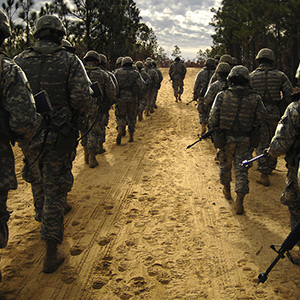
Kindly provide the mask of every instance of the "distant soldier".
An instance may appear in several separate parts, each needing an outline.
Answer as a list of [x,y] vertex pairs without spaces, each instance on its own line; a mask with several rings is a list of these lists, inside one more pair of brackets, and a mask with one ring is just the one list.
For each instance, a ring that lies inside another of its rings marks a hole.
[[[291,96],[294,101],[288,106],[278,124],[274,136],[271,141],[270,146],[267,152],[269,157],[270,156],[275,158],[281,155],[285,154],[286,165],[288,169],[286,180],[286,185],[280,199],[282,204],[287,205],[290,213],[290,225],[292,230],[294,228],[300,219],[300,196],[299,173],[300,143],[300,96],[299,92]],[[295,263],[300,264],[300,252],[299,250],[292,256]],[[296,245],[300,246],[300,240]]]
[[147,116],[151,115],[149,113],[154,111],[152,106],[155,98],[157,89],[157,85],[159,84],[159,77],[157,73],[154,69],[154,67],[152,61],[153,61],[152,58],[148,57],[145,62],[145,70],[149,76],[151,80],[149,86],[148,85],[147,101],[145,109],[146,116]]
[[85,152],[89,153],[88,154],[88,158],[85,156],[86,161],[89,165],[90,169],[96,167],[98,164],[96,157],[96,154],[103,152],[103,129],[103,117],[107,112],[111,106],[111,102],[115,99],[115,87],[109,75],[105,71],[100,69],[100,56],[98,52],[91,50],[86,53],[83,59],[87,73],[93,84],[94,83],[98,83],[101,92],[101,96],[93,98],[92,104],[92,108],[89,115],[87,141]]
[[36,214],[36,220],[41,221],[41,239],[46,242],[46,255],[42,272],[49,273],[55,272],[65,259],[57,251],[58,245],[62,243],[64,231],[64,212],[67,195],[73,185],[72,165],[76,152],[79,125],[87,118],[90,103],[89,80],[82,63],[76,55],[67,51],[61,44],[65,29],[61,21],[53,15],[45,15],[37,20],[34,33],[34,37],[38,40],[33,46],[18,55],[15,60],[22,68],[27,76],[34,94],[44,90],[49,97],[53,109],[45,113],[44,118],[47,125],[47,131],[43,137],[45,141],[40,147],[23,151],[26,158],[26,170],[23,174],[24,179],[31,184]]
[[170,65],[169,72],[169,76],[172,81],[172,86],[174,91],[174,95],[176,99],[175,102],[181,101],[181,96],[183,92],[184,83],[184,79],[186,74],[186,68],[185,63],[181,62],[180,57],[176,57],[174,62]]
[[147,72],[145,71],[143,62],[141,61],[137,61],[136,64],[136,66],[139,72],[145,83],[144,89],[139,93],[139,103],[138,120],[141,121],[143,120],[143,113],[145,109],[147,104],[147,100],[149,92],[149,87],[151,84],[151,79]]
[[[293,88],[291,83],[287,76],[282,72],[276,69],[273,65],[275,59],[273,51],[267,48],[263,48],[257,53],[256,60],[259,65],[250,75],[252,89],[261,96],[263,102],[266,107],[267,114],[266,119],[261,129],[261,137],[259,145],[256,150],[257,156],[263,153],[264,149],[268,147],[271,140],[274,135],[277,124],[287,104],[291,102],[290,98],[293,91]],[[256,181],[265,186],[270,186],[269,174],[276,168],[277,159],[273,157],[269,157],[267,158],[263,158],[257,161],[258,166],[257,170],[261,173],[260,179]]]
[[219,63],[216,69],[216,72],[218,80],[214,82],[214,83],[210,85],[204,97],[204,103],[203,101],[204,106],[205,118],[205,122],[207,122],[212,105],[217,94],[228,87],[228,83],[227,78],[231,69],[229,64],[224,62],[220,62],[222,63]]
[[155,60],[152,61],[154,70],[157,72],[159,79],[159,81],[157,85],[156,86],[156,90],[154,98],[154,102],[153,107],[156,108],[157,108],[156,102],[157,100],[158,92],[161,86],[161,82],[163,81],[163,77],[162,73]]
[[115,114],[116,114],[118,135],[117,134],[116,144],[120,146],[122,137],[126,135],[126,126],[128,123],[129,138],[129,142],[133,142],[137,115],[138,111],[138,96],[140,92],[144,87],[144,82],[139,72],[133,68],[133,61],[131,57],[124,57],[122,60],[122,67],[115,72],[115,76],[118,82],[119,86],[119,94],[117,98]]
[[199,113],[199,117],[201,126],[201,135],[205,133],[206,131],[207,120],[206,117],[203,104],[204,98],[211,76],[214,74],[216,66],[215,60],[211,58],[208,58],[205,63],[204,66],[198,73],[195,80],[193,94],[193,98],[198,104],[197,108]]
[[[223,54],[220,58],[219,63],[224,62],[228,63],[232,68],[232,59],[231,55],[227,54]],[[210,81],[208,85],[209,86],[213,83],[218,80],[217,76],[216,71],[211,77]]]
[[230,181],[232,181],[231,174],[232,163],[235,169],[236,182],[235,191],[237,195],[236,200],[236,214],[243,214],[244,210],[243,203],[245,195],[249,193],[248,178],[248,169],[240,165],[243,160],[250,159],[252,155],[253,148],[258,141],[253,138],[253,133],[257,131],[263,120],[265,112],[260,96],[252,91],[249,84],[250,78],[248,68],[238,65],[231,70],[228,76],[229,88],[217,94],[210,113],[209,122],[210,128],[221,130],[221,132],[216,131],[216,135],[213,136],[215,145],[220,149],[219,157],[220,163],[220,180],[223,187],[223,192],[226,199],[231,199]]
[[[17,141],[19,146],[23,149],[27,149],[41,142],[35,137],[40,128],[42,117],[36,113],[33,96],[31,93],[27,79],[21,68],[14,63],[11,59],[7,57],[4,53],[0,52],[0,71],[1,75],[0,88],[0,176],[0,248],[5,248],[8,242],[9,234],[7,223],[11,214],[7,209],[7,202],[9,190],[13,190],[17,189],[17,181],[15,171],[14,155],[12,149],[12,145]],[[11,34],[9,20],[4,12],[0,9],[0,47],[3,43]],[[1,280],[1,271],[0,273],[0,282]]]

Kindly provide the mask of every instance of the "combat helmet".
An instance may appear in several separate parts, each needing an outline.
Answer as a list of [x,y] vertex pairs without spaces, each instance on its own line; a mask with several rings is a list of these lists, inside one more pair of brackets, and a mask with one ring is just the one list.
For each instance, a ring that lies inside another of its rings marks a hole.
[[8,18],[5,13],[1,10],[0,11],[0,30],[2,33],[4,37],[4,38],[8,38],[11,34],[9,22]]
[[267,59],[273,62],[275,59],[274,53],[271,49],[267,48],[262,48],[258,53],[256,57],[256,60],[263,59]]
[[235,57],[230,58],[232,59],[231,65],[233,66],[238,65],[238,59]]
[[179,56],[178,55],[175,59],[175,61],[180,61],[181,60]]
[[145,62],[145,65],[149,67],[153,66],[153,62],[152,64],[153,61],[151,57],[148,57]]
[[232,59],[231,55],[227,54],[225,54],[221,56],[219,62],[219,63],[224,62],[229,63],[227,64],[231,64],[232,63]]
[[220,62],[217,66],[216,69],[216,73],[229,73],[231,69],[230,65],[228,63],[224,62]]
[[248,68],[242,65],[237,65],[232,68],[227,78],[229,80],[233,78],[234,77],[241,77],[247,80],[248,81],[250,81],[249,71]]
[[100,60],[100,57],[98,52],[93,50],[91,50],[87,52],[83,58],[84,61],[89,61],[94,60],[98,62],[99,64]]
[[216,63],[215,59],[211,58],[208,58],[205,63],[204,65],[210,69],[214,69],[216,67]]
[[99,54],[100,62],[103,66],[106,66],[107,64],[107,57],[103,54]]
[[48,30],[47,29],[51,31],[56,32],[62,37],[63,36],[66,34],[65,28],[60,20],[60,19],[55,16],[51,15],[44,15],[37,20],[34,32],[33,34],[35,38],[36,38],[40,37],[40,33],[44,30]]
[[136,66],[138,69],[142,69],[144,66],[143,62],[142,61],[138,61],[136,62]]
[[122,59],[122,64],[121,65],[123,66],[127,64],[128,64],[132,65],[133,63],[133,61],[131,57],[127,56]]

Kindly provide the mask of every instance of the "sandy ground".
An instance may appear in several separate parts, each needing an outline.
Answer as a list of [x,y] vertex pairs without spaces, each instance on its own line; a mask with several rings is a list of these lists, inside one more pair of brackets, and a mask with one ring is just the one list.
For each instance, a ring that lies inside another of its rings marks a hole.
[[[9,194],[8,206],[13,212],[9,221],[10,237],[8,246],[1,251],[1,267],[3,278],[0,288],[1,295],[7,299],[107,299],[111,300],[142,299],[244,299],[300,299],[300,268],[292,264],[287,258],[280,260],[269,276],[267,282],[254,288],[258,274],[266,270],[277,254],[270,247],[270,244],[281,244],[290,231],[287,208],[280,203],[279,198],[284,185],[285,169],[283,158],[279,160],[278,169],[284,172],[275,172],[271,177],[272,187],[263,187],[254,182],[258,174],[253,167],[250,172],[250,193],[245,200],[245,215],[239,216],[234,213],[233,201],[224,200],[218,176],[218,167],[214,162],[215,150],[210,140],[203,141],[186,151],[187,146],[196,140],[199,132],[198,116],[195,105],[185,105],[191,99],[194,80],[199,69],[188,69],[182,103],[175,103],[172,92],[171,82],[167,83],[167,70],[163,68],[164,78],[157,102],[158,108],[153,114],[137,124],[135,143],[128,143],[128,135],[122,139],[122,146],[115,146],[116,136],[114,110],[112,112],[105,146],[108,152],[97,156],[100,165],[93,170],[84,164],[82,147],[78,146],[78,154],[74,164],[75,184],[68,198],[74,209],[65,217],[65,240],[60,248],[67,256],[65,263],[53,274],[42,274],[42,265],[45,252],[44,245],[40,238],[40,224],[35,221],[30,187],[18,174],[19,188]],[[17,169],[18,173],[22,166],[22,157],[19,150],[15,148]]]

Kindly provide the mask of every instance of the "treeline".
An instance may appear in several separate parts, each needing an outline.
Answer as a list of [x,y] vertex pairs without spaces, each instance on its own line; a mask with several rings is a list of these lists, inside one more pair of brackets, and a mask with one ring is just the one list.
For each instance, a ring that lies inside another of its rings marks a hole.
[[212,55],[217,54],[228,53],[238,58],[239,62],[244,64],[252,70],[255,66],[255,57],[257,53],[261,48],[266,47],[270,48],[274,51],[277,61],[277,68],[284,71],[295,84],[295,73],[299,63],[300,48],[300,4],[299,0],[223,0],[219,9],[213,9],[214,15],[211,25],[215,27],[216,33],[212,36],[213,40]]
[[6,51],[11,57],[33,44],[33,33],[36,20],[41,16],[47,14],[55,14],[61,19],[66,29],[66,39],[72,43],[76,48],[76,53],[81,57],[89,50],[95,50],[106,55],[112,65],[119,56],[130,56],[137,60],[144,59],[149,56],[155,57],[159,60],[160,58],[157,40],[153,30],[141,21],[140,12],[133,0],[72,0],[68,2],[64,0],[54,0],[41,6],[39,11],[34,10],[34,6],[39,1],[31,0],[8,0],[2,4],[2,8],[7,14],[11,23],[12,34],[6,45]]

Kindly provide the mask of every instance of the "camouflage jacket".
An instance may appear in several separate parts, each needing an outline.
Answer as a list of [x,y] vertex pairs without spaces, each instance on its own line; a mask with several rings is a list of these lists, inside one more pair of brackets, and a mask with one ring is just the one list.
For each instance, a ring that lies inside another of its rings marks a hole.
[[199,71],[197,75],[195,80],[193,93],[194,97],[194,99],[196,99],[205,95],[209,82],[210,79],[214,72],[214,70],[209,69],[206,67],[205,67],[200,71]]
[[169,71],[169,75],[172,80],[180,79],[184,79],[186,74],[186,68],[185,64],[179,61],[174,61],[170,66]]
[[217,94],[210,112],[208,124],[212,129],[217,127],[223,130],[229,131],[238,135],[246,134],[251,132],[253,128],[260,126],[264,120],[265,116],[265,108],[259,95],[250,90],[249,87],[237,86],[233,86],[228,89]]
[[150,85],[149,83],[149,88],[150,90],[154,88],[159,84],[159,78],[157,72],[151,67],[147,67],[146,65],[145,70],[149,76],[151,80]]
[[268,119],[279,121],[280,117],[280,112],[278,106],[280,101],[283,100],[288,104],[291,102],[291,95],[293,92],[293,88],[291,83],[287,76],[282,72],[273,68],[268,65],[261,64],[257,69],[250,73],[250,83],[253,90],[261,96],[262,100],[266,107],[267,111],[267,115]]
[[[28,146],[28,145],[36,134],[40,127],[42,118],[36,111],[33,98],[25,75],[21,69],[10,59],[1,54],[0,55],[1,64],[0,68],[1,74],[0,90],[1,96],[1,110],[5,112],[10,129],[15,133],[20,147],[24,148]],[[0,135],[0,189],[8,190],[17,188],[17,182],[14,167],[14,156],[9,141],[4,136]]]
[[[77,126],[86,118],[90,109],[90,93],[89,89],[90,81],[87,75],[84,67],[80,59],[74,54],[69,52],[62,47],[52,42],[46,41],[39,41],[32,47],[22,52],[14,58],[16,63],[21,66],[25,73],[33,90],[34,94],[42,90],[46,90],[50,98],[53,108],[49,114],[51,121],[51,128],[61,128],[64,124],[72,122]],[[55,143],[57,136],[56,130],[52,129],[48,135],[47,141],[51,144]]]
[[226,79],[219,79],[211,85],[209,87],[204,97],[204,103],[205,111],[207,111],[209,112],[216,96],[219,92],[220,92],[226,87],[228,83]]

